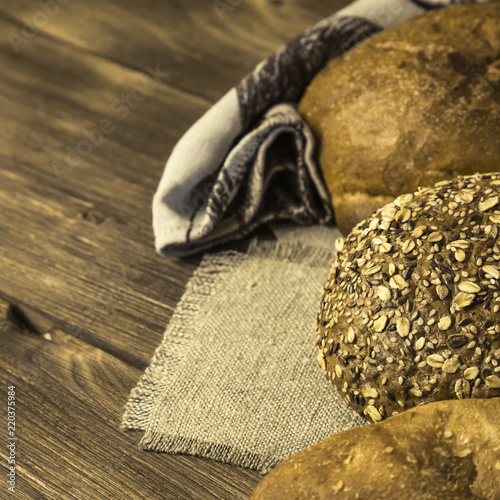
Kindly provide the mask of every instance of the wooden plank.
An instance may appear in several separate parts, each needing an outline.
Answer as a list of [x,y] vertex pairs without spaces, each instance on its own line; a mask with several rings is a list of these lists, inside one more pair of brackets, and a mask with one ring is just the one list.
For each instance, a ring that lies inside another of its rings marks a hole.
[[[187,2],[148,0],[125,2],[118,0],[72,0],[62,5],[55,16],[47,16],[46,24],[41,6],[29,0],[20,0],[10,4],[4,0],[0,7],[1,13],[18,21],[18,29],[12,32],[22,35],[21,29],[28,33],[31,25],[36,37],[41,33],[67,41],[75,46],[140,70],[151,64],[160,64],[171,72],[173,85],[215,101],[257,64],[283,44],[312,24],[347,4],[348,0],[295,0],[284,2],[280,0],[191,0]],[[21,53],[28,44],[18,46]]]
[[[58,325],[85,336],[91,342],[143,367],[148,363],[187,281],[199,259],[165,259],[154,252],[151,224],[151,201],[169,151],[178,136],[180,127],[186,128],[209,104],[160,84],[123,121],[110,109],[114,98],[141,84],[144,75],[92,55],[80,54],[51,40],[40,38],[31,42],[21,57],[13,56],[5,45],[0,52],[0,63],[9,69],[0,83],[0,103],[6,123],[12,123],[0,137],[0,185],[1,241],[0,272],[2,276],[0,291],[13,300],[45,312]],[[116,126],[79,164],[70,168],[65,159],[69,148],[75,151],[104,118]],[[64,61],[65,69],[62,74],[51,71],[58,61]],[[59,178],[53,162],[67,166]],[[5,34],[12,26],[1,26],[0,39],[5,40]],[[166,122],[162,109],[169,109],[173,117]]]
[[[118,430],[125,400],[149,361],[200,257],[180,260],[161,257],[153,249],[150,204],[168,155],[179,137],[204,111],[262,59],[295,34],[346,2],[321,0],[311,6],[304,0],[288,2],[245,1],[220,18],[209,0],[188,2],[96,0],[67,2],[16,52],[10,41],[31,21],[51,0],[0,2],[0,107],[2,114],[0,141],[0,340],[4,355],[0,361],[2,384],[15,384],[18,404],[19,460],[19,498],[173,498],[177,499],[246,498],[260,477],[255,472],[192,457],[148,453],[137,451],[138,435]],[[125,101],[146,85],[147,66],[167,74],[140,99]],[[90,152],[68,162],[68,150],[84,150],[84,142],[94,139]],[[95,132],[105,119],[113,131]],[[3,472],[6,450],[1,451]],[[64,168],[54,170],[54,161]]]
[[[17,439],[16,462],[16,493],[19,498],[43,499],[100,499],[105,498],[152,499],[245,499],[261,477],[256,472],[193,457],[143,452],[137,448],[138,437],[136,433],[119,431],[119,425],[123,404],[141,372],[118,359],[55,328],[38,335],[23,329],[9,318],[9,303],[0,300],[0,339],[3,355],[0,359],[0,378],[2,386],[2,420],[6,422],[6,387],[14,384],[16,395],[16,435]],[[6,446],[0,452],[2,474],[6,473]],[[6,498],[4,482],[0,496]]]
[[[8,38],[20,27],[14,22],[4,22],[0,27],[0,64],[9,69],[0,83],[0,99],[6,118],[16,125],[6,129],[0,140],[1,151],[6,155],[0,181],[8,196],[1,197],[0,208],[7,216],[3,245],[5,250],[0,269],[4,273],[3,294],[50,314],[55,322],[87,337],[89,341],[142,366],[148,362],[196,261],[188,263],[158,258],[151,250],[150,202],[169,152],[182,132],[209,106],[209,102],[174,89],[168,81],[163,81],[149,92],[123,119],[116,111],[116,102],[143,85],[145,73],[103,58],[72,40],[60,40],[57,33],[35,36],[15,55]],[[82,27],[88,21],[86,40],[103,40],[102,32],[91,32],[99,25],[75,8],[79,2],[70,3],[52,21],[60,23],[65,34],[68,26]],[[110,292],[116,276],[124,276],[124,269],[129,269],[130,277]],[[96,19],[115,20],[104,3]],[[116,26],[116,36],[129,40],[124,21]],[[104,119],[114,130],[107,134],[96,131]],[[36,245],[20,242],[19,226]],[[213,67],[204,74],[197,72],[198,77],[211,82]],[[103,139],[87,153],[90,137]],[[68,151],[81,151],[83,156],[68,158]],[[40,285],[35,288],[22,277],[26,275]],[[148,59],[152,67],[164,71],[160,64]],[[163,7],[159,7],[159,14],[147,20],[160,19]],[[142,298],[133,303],[127,297]],[[185,68],[193,63],[188,57]]]

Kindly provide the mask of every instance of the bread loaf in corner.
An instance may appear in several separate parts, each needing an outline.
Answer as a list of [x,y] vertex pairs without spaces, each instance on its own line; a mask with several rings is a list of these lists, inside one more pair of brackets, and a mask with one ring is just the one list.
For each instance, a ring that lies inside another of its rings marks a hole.
[[339,500],[343,499],[384,500],[437,500],[500,499],[500,398],[445,401],[420,406],[379,423],[356,428],[333,436],[294,455],[275,467],[254,490],[250,500]]
[[299,105],[299,110],[309,124],[317,140],[318,160],[332,198],[337,225],[345,235],[359,222],[398,196],[455,176],[498,170],[500,164],[500,2],[491,2],[455,6],[436,10],[368,38],[343,55],[332,59],[310,84]]

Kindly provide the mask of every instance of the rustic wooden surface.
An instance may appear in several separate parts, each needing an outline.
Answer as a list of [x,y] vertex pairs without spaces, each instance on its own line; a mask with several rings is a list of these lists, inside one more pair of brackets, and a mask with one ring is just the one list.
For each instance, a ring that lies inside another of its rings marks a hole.
[[[348,3],[344,0],[221,0],[218,13],[212,0],[175,1],[171,0],[55,0],[0,2],[0,323],[3,436],[6,432],[7,385],[16,385],[18,446],[16,495],[23,499],[93,498],[245,499],[261,477],[256,472],[193,457],[142,452],[136,447],[141,435],[119,430],[120,419],[127,396],[149,362],[187,282],[199,260],[199,255],[185,260],[164,258],[154,253],[150,204],[165,162],[175,142],[195,120],[262,59],[306,27]],[[159,72],[159,82],[144,92],[144,78],[152,68]],[[67,163],[68,148],[83,152]],[[3,446],[1,469],[6,474],[6,452]],[[82,143],[90,136],[94,142],[88,150]],[[3,475],[0,497],[8,493]],[[100,124],[106,132],[96,132]]]

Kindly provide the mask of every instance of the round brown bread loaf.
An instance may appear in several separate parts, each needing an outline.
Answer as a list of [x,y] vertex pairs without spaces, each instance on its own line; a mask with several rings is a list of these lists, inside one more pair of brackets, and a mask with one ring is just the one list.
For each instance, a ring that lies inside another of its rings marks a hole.
[[384,31],[362,42],[342,56],[332,59],[310,84],[299,105],[299,110],[311,127],[318,141],[318,160],[331,195],[337,223],[343,234],[347,234],[353,226],[400,194],[413,192],[418,186],[430,186],[441,180],[479,172],[487,172],[500,166],[500,2],[461,5],[433,11],[403,24],[397,28]]
[[420,188],[416,193],[402,195],[357,226],[345,240],[338,240],[338,251],[323,291],[318,318],[316,343],[320,348],[318,362],[347,404],[368,420],[377,421],[423,403],[447,399],[500,396],[500,174],[479,174],[440,182],[432,188]]

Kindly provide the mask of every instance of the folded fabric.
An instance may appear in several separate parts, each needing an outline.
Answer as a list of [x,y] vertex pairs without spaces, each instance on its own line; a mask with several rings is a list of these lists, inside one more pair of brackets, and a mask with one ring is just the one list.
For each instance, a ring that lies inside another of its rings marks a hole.
[[264,473],[286,457],[335,433],[364,424],[363,420],[342,402],[317,365],[314,343],[314,328],[321,286],[325,283],[332,258],[333,240],[340,233],[331,229],[328,235],[320,227],[318,236],[329,248],[307,246],[302,241],[313,239],[316,229],[308,229],[302,236],[296,232],[294,242],[253,242],[247,254],[229,251],[206,255],[189,283],[149,367],[130,396],[123,419],[123,428],[146,431],[140,444],[143,449],[196,455],[255,469]]
[[172,151],[153,202],[153,223],[157,250],[167,255],[182,256],[245,236],[259,225],[276,219],[288,219],[300,224],[329,223],[333,220],[330,199],[314,157],[314,137],[296,110],[295,104],[300,98],[311,79],[329,59],[344,52],[365,38],[385,28],[391,27],[433,8],[440,8],[451,4],[464,3],[468,0],[359,0],[308,29],[260,64],[189,129]]

